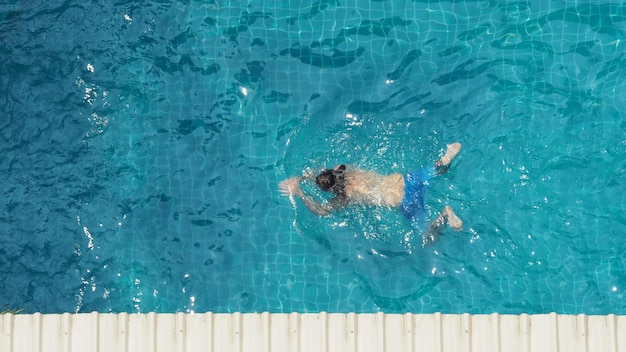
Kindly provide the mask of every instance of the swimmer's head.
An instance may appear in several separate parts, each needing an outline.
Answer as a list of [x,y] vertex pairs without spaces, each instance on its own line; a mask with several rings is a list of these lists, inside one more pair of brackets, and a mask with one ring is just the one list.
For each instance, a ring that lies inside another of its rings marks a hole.
[[318,188],[324,191],[332,192],[338,195],[345,195],[344,172],[347,166],[341,164],[332,169],[327,169],[320,173],[316,178],[316,184]]

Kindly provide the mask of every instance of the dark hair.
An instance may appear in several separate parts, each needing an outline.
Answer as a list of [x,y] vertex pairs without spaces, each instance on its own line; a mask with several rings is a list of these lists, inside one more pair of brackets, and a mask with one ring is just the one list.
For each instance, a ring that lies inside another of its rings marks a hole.
[[339,196],[345,196],[345,185],[344,172],[347,166],[341,164],[332,169],[327,169],[320,173],[316,178],[316,185],[322,190],[331,192]]

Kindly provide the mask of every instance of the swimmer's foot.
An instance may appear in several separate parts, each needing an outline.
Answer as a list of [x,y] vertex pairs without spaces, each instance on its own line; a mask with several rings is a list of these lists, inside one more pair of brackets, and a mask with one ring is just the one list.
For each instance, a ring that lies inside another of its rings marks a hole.
[[444,164],[450,164],[453,160],[458,154],[461,150],[461,145],[458,141],[447,146],[447,148],[446,152],[442,158],[439,160]]
[[461,219],[456,215],[450,206],[446,206],[440,214],[430,225],[427,231],[423,234],[422,243],[423,246],[427,246],[432,244],[438,241],[441,234],[442,233],[446,223],[452,228],[457,231],[459,231],[462,229],[463,223]]
[[458,231],[462,230],[463,224],[462,220],[456,215],[450,206],[446,206],[443,212],[442,212],[444,216],[447,220],[449,226],[455,230]]
[[447,146],[446,152],[442,158],[438,160],[435,164],[438,174],[441,175],[447,172],[449,168],[451,163],[459,153],[461,149],[461,143],[456,142]]

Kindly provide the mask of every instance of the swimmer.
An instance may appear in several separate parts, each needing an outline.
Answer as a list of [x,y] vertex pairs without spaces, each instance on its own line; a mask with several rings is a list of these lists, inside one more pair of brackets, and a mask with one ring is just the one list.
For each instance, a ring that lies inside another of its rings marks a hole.
[[[447,172],[453,160],[461,150],[461,144],[457,142],[447,146],[446,154],[425,170],[408,173],[404,176],[398,173],[383,175],[370,171],[350,168],[343,164],[338,165],[331,169],[326,169],[316,176],[310,173],[300,177],[292,177],[282,181],[279,185],[280,193],[285,196],[295,196],[301,199],[307,208],[312,212],[320,216],[326,216],[351,204],[356,204],[397,208],[415,226],[422,223],[425,211],[424,202],[424,194],[432,178],[437,175],[441,175]],[[437,241],[446,224],[455,230],[460,231],[463,225],[462,221],[454,212],[450,206],[445,206],[443,210],[423,234],[423,245],[428,245]],[[325,205],[310,195],[303,192],[300,185],[303,180],[315,179],[316,186],[321,190],[333,193],[334,197]]]

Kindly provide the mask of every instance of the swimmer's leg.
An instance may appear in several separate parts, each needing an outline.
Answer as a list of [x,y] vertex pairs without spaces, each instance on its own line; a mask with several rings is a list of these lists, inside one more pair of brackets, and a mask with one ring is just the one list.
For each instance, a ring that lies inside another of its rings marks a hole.
[[435,164],[436,171],[439,176],[446,173],[450,167],[451,163],[461,150],[461,143],[456,142],[447,146],[447,150],[443,157],[436,161]]
[[423,247],[434,243],[438,240],[441,233],[446,223],[455,230],[458,231],[462,230],[463,223],[461,219],[456,215],[450,206],[446,206],[440,214],[430,225],[427,231],[423,236]]

